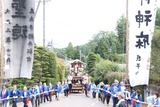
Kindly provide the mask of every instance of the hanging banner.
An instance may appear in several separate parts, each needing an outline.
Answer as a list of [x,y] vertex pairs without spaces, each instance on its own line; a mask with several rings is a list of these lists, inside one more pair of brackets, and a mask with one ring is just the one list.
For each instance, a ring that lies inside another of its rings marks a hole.
[[129,78],[131,86],[144,85],[148,85],[149,79],[150,62],[151,52],[151,44],[152,38],[154,31],[155,21],[157,6],[157,0],[129,0],[129,62],[128,60],[129,66],[128,64],[129,70]]
[[35,0],[3,0],[3,14],[4,18],[3,23],[4,21],[4,26],[5,46],[5,78],[20,78],[18,77],[27,78],[31,78],[32,68],[33,64],[34,44],[34,28],[35,4]]

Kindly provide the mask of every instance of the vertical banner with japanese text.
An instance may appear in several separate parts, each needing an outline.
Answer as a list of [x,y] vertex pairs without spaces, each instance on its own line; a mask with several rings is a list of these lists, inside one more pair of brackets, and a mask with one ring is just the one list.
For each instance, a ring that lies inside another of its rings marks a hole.
[[148,85],[149,79],[150,62],[151,52],[151,44],[152,38],[154,31],[155,21],[157,6],[157,0],[129,0],[129,14],[128,18],[129,22],[129,53],[128,51],[129,57],[128,63],[129,77],[130,83],[133,88],[133,86],[142,85]]
[[18,77],[25,78],[31,78],[33,62],[34,46],[34,18],[35,14],[34,10],[35,6],[35,0],[3,0],[3,5],[4,27],[5,47],[5,78],[20,78]]

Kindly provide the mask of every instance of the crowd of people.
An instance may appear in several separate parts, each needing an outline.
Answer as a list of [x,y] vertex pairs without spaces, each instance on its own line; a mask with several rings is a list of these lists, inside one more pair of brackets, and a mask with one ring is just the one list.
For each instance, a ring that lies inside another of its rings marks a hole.
[[84,86],[85,88],[85,93],[86,97],[92,97],[93,99],[97,96],[100,102],[101,101],[103,103],[107,102],[106,103],[108,106],[110,103],[111,98],[112,100],[113,107],[141,107],[142,103],[146,103],[148,106],[149,107],[160,107],[160,98],[159,93],[153,93],[155,94],[146,98],[147,102],[142,102],[142,96],[139,89],[133,92],[130,91],[129,88],[126,87],[123,81],[119,83],[118,79],[117,81],[116,79],[113,84],[109,85],[110,84],[105,84],[102,82],[101,82],[97,85],[94,83],[90,83],[86,82]]
[[[68,82],[64,82],[62,85],[61,82],[57,82],[56,85],[52,85],[50,82],[48,85],[45,83],[40,82],[39,84],[35,84],[34,86],[29,89],[25,86],[22,91],[18,90],[16,85],[13,85],[13,89],[11,90],[10,90],[5,86],[7,85],[3,85],[2,89],[0,93],[0,98],[2,102],[2,107],[7,107],[7,105],[10,99],[12,102],[12,107],[17,107],[17,102],[21,101],[19,100],[23,101],[24,105],[24,107],[28,107],[29,101],[31,101],[32,107],[36,107],[40,106],[40,104],[48,102],[52,102],[52,96],[55,95],[55,99],[58,100],[59,100],[59,94],[63,92],[64,92],[64,96],[66,96],[67,98],[71,91],[71,89]],[[141,107],[142,103],[142,95],[140,94],[140,90],[135,90],[137,91],[132,92],[125,86],[124,82],[120,82],[119,84],[118,80],[115,80],[113,84],[109,85],[110,84],[105,84],[102,82],[101,82],[97,85],[94,83],[90,83],[86,82],[84,85],[84,89],[86,97],[92,97],[93,99],[98,98],[99,101],[105,104],[105,101],[107,105],[111,105],[110,102],[112,98],[112,101],[113,107]],[[154,93],[154,95],[147,97],[147,101],[148,107],[160,107],[160,97],[158,93]]]
[[40,82],[39,84],[35,84],[34,86],[29,89],[25,86],[22,91],[18,90],[16,85],[13,85],[13,89],[11,90],[8,89],[6,85],[3,85],[2,89],[0,93],[0,99],[2,103],[2,107],[7,107],[8,105],[9,100],[13,101],[12,102],[12,107],[17,107],[17,102],[22,101],[23,101],[24,105],[24,107],[28,107],[29,101],[31,101],[32,107],[39,107],[40,105],[40,104],[48,102],[52,102],[52,96],[55,95],[55,99],[58,100],[59,100],[59,94],[63,92],[61,91],[64,91],[64,94],[67,98],[68,96],[69,90],[69,86],[67,82],[66,82],[62,84],[60,83],[62,82],[57,82],[56,85],[52,85],[50,82],[48,85],[45,83]]

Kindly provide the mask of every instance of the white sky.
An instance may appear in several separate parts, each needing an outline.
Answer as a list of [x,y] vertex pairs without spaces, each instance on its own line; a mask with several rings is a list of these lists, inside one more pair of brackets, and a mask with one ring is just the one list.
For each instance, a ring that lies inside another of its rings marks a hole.
[[[112,31],[114,31],[116,26],[116,21],[124,14],[125,16],[126,8],[126,0],[50,0],[52,1],[46,3],[46,43],[52,39],[55,47],[60,47],[58,48],[66,47],[70,41],[71,42],[72,42],[74,46],[84,44],[88,42],[93,36],[93,35],[97,33],[101,30]],[[38,13],[35,20],[35,41],[37,45],[43,45],[43,14],[42,3],[39,8]]]

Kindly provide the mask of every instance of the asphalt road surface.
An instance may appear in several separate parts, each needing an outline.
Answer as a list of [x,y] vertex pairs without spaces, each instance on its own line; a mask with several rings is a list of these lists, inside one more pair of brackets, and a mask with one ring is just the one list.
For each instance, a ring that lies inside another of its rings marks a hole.
[[[91,98],[85,97],[84,93],[71,93],[73,94],[69,95],[69,97],[64,97],[63,94],[60,95],[59,100],[58,102],[54,97],[56,96],[53,96],[53,101],[51,102],[44,103],[39,106],[41,107],[112,107],[112,98],[110,103],[109,106],[106,105],[108,104],[102,104],[102,102],[99,102],[97,98],[95,99],[93,99],[90,97]],[[19,102],[18,107],[23,107],[23,105],[24,104],[20,103]],[[30,102],[29,107],[32,107]]]

